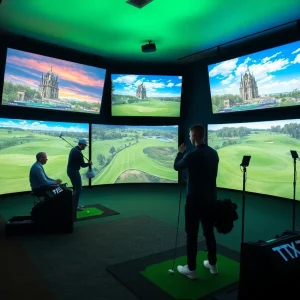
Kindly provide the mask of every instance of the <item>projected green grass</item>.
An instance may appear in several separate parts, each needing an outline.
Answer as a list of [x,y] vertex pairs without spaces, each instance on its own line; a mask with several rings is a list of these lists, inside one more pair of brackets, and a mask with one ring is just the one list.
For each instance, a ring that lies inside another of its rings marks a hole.
[[93,125],[92,132],[93,149],[92,154],[93,165],[97,175],[92,181],[92,185],[121,183],[144,182],[163,182],[167,183],[178,182],[178,174],[173,168],[173,163],[178,149],[177,140],[177,126],[171,127],[147,126],[149,127],[119,126],[113,126]]
[[[272,126],[272,122],[268,122],[270,129],[265,129],[265,123],[260,130],[258,124],[251,123],[239,124],[239,127],[245,126],[247,127],[244,131],[237,128],[231,128],[235,124],[221,125],[223,128],[215,131],[211,131],[215,125],[209,125],[208,144],[218,150],[220,159],[217,183],[218,187],[240,190],[242,190],[242,173],[240,169],[240,164],[244,155],[252,155],[250,165],[247,170],[247,174],[246,191],[271,195],[286,198],[293,198],[293,161],[291,157],[290,150],[296,150],[300,148],[300,137],[299,133],[300,121],[291,121],[278,121],[283,124],[276,126]],[[299,200],[300,194],[300,187],[297,185],[296,195],[296,199]],[[232,129],[225,129],[229,127]]]
[[178,117],[180,114],[180,103],[176,102],[169,102],[167,101],[163,102],[154,99],[150,99],[150,100],[142,102],[129,104],[116,104],[112,105],[112,115],[115,116],[153,116],[153,117],[157,116],[161,116]]
[[[58,137],[61,132],[53,131],[50,126],[48,130],[39,130],[39,125],[34,125],[29,129],[16,128],[19,120],[14,120],[0,119],[0,163],[1,167],[0,178],[1,183],[0,190],[0,194],[20,192],[31,190],[29,182],[29,172],[32,165],[36,160],[35,155],[41,151],[45,151],[48,157],[48,161],[44,166],[44,170],[49,177],[55,179],[60,178],[64,183],[68,183],[68,187],[72,187],[70,180],[66,173],[68,158],[71,146]],[[77,136],[87,137],[86,133],[74,132],[68,132],[64,138],[74,145],[78,142]],[[82,175],[83,185],[87,185],[88,181],[85,175],[86,170],[82,169],[81,173]],[[48,126],[51,123],[58,126],[64,123],[44,122],[44,126]],[[6,126],[13,125],[15,128],[2,128],[6,122]],[[77,124],[71,124],[70,126]]]

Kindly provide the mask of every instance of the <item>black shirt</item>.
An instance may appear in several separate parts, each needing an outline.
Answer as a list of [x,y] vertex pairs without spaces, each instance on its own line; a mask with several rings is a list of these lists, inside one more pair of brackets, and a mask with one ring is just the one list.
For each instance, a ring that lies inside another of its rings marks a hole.
[[218,170],[219,158],[217,151],[205,144],[197,145],[194,150],[185,154],[178,153],[174,163],[174,169],[177,171],[187,169],[188,171],[187,192],[187,196],[191,196],[197,198],[201,198],[201,202],[215,202],[217,199],[217,188],[216,183]]
[[72,148],[69,154],[69,156],[67,168],[70,169],[77,170],[79,171],[81,167],[85,168],[85,167],[89,166],[89,164],[84,162],[83,154],[81,153],[81,149],[79,146],[75,146],[77,147]]

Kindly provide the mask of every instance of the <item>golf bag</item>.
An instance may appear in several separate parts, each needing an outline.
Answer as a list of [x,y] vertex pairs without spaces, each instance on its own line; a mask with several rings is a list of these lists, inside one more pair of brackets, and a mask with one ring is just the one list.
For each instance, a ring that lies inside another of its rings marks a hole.
[[61,185],[55,188],[52,188],[46,191],[44,199],[36,204],[32,209],[31,213],[32,221],[37,225],[42,228],[47,229],[57,229],[63,231],[73,231],[73,226],[74,218],[73,214],[74,208],[73,202],[72,191],[65,186],[67,185]]
[[234,203],[232,203],[231,199],[226,199],[224,200],[218,200],[217,202],[216,211],[216,215],[214,225],[215,227],[219,233],[227,234],[231,232],[234,226],[234,221],[238,220],[238,215],[236,210],[238,206]]

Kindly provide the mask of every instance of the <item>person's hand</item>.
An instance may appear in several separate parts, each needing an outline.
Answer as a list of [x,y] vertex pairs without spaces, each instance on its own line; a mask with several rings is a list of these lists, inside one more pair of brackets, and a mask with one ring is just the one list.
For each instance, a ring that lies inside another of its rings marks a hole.
[[62,183],[62,180],[61,179],[57,179],[56,181],[56,185],[57,183],[58,185]]
[[91,167],[92,165],[92,161],[90,161],[88,162]]
[[180,145],[178,149],[178,152],[183,153],[186,151],[186,146],[184,143]]

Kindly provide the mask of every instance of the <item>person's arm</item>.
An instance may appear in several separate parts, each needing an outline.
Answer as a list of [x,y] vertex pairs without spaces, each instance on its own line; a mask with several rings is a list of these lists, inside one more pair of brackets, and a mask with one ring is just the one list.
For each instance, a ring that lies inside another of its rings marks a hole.
[[90,164],[89,163],[85,163],[84,161],[83,154],[78,152],[79,156],[80,155],[78,158],[80,161],[80,166],[83,168],[85,168],[89,166]]
[[45,174],[41,168],[37,169],[37,177],[39,181],[41,186],[52,185],[56,184],[56,181],[52,179],[49,179]]
[[189,153],[184,154],[180,152],[179,151],[175,159],[174,164],[174,168],[176,171],[183,170],[187,168],[188,168],[188,163]]

